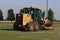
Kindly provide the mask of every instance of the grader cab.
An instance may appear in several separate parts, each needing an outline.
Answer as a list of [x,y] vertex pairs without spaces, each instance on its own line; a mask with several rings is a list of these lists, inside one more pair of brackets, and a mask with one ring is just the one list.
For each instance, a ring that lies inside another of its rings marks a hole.
[[[36,8],[29,7],[31,8],[25,8],[21,9],[21,10],[19,14],[16,14],[16,20],[14,24],[14,30],[21,30],[32,31],[36,31],[42,29],[53,29],[53,27],[52,22],[47,19],[44,19],[45,12],[44,14],[40,9]],[[42,21],[42,19],[43,19],[43,20]],[[48,22],[48,23],[47,24],[47,22]],[[50,23],[50,24],[49,25],[49,23]]]

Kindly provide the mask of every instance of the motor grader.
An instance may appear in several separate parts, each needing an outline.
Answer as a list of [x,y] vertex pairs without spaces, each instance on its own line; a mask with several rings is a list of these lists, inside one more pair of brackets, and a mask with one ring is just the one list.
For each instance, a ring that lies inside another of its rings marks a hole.
[[14,30],[20,30],[24,31],[22,30],[29,31],[35,31],[48,29],[54,29],[53,23],[47,18],[45,18],[44,19],[45,13],[42,12],[39,8],[35,8],[29,7],[30,8],[26,7],[22,9],[21,8],[20,13],[16,14],[16,20],[14,24]]

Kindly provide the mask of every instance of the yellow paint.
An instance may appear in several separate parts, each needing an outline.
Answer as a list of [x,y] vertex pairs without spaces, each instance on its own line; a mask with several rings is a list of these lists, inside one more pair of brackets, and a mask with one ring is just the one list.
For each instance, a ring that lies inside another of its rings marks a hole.
[[31,21],[34,21],[30,18],[32,17],[27,13],[23,13],[23,25],[25,25]]
[[37,28],[35,29],[39,29],[39,25],[37,23],[35,27]]
[[48,22],[48,19],[46,19],[48,18],[44,19],[45,24],[49,23]]
[[[52,22],[46,18],[43,20],[45,21],[45,25],[50,24]],[[47,28],[47,26],[44,28],[49,29],[54,29],[54,26],[48,26]]]

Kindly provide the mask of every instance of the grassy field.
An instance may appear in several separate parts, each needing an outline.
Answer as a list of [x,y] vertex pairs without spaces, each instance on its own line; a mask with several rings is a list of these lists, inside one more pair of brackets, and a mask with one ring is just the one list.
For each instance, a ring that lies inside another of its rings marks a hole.
[[0,40],[60,40],[60,24],[54,24],[55,27],[54,30],[46,30],[42,31],[42,30],[34,32],[28,32],[18,31],[14,31],[13,28],[13,23],[0,23]]

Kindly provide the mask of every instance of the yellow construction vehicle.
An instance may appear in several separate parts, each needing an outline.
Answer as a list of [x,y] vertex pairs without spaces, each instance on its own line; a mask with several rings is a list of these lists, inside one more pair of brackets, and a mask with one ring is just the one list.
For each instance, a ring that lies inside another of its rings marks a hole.
[[14,30],[20,30],[33,31],[37,31],[41,29],[53,29],[54,28],[51,21],[49,20],[47,19],[49,18],[46,18],[44,19],[45,12],[44,14],[39,8],[35,8],[29,7],[30,8],[25,8],[21,9],[20,13],[18,14],[16,14],[16,20],[14,24]]

